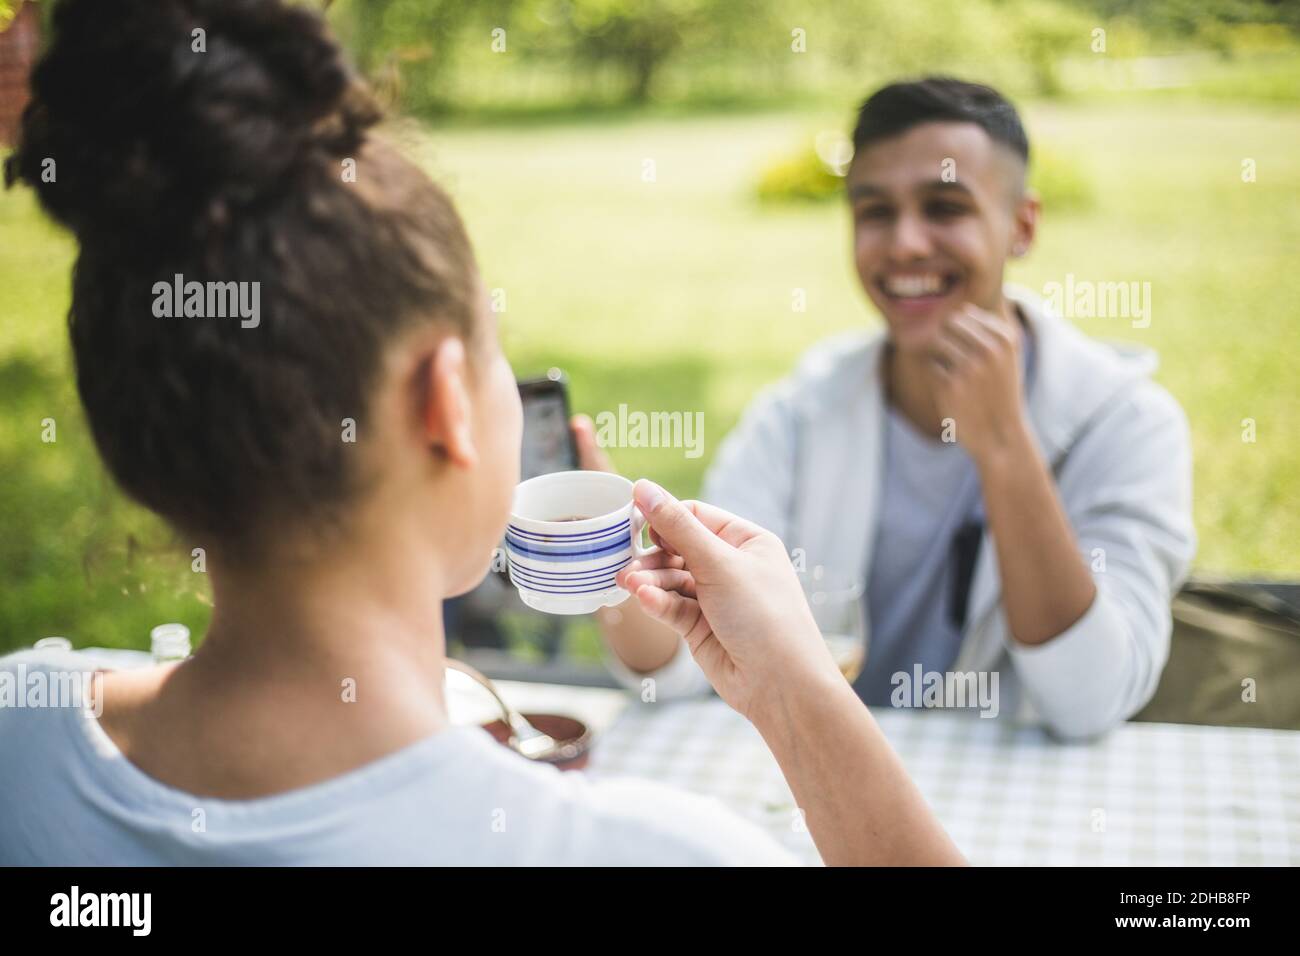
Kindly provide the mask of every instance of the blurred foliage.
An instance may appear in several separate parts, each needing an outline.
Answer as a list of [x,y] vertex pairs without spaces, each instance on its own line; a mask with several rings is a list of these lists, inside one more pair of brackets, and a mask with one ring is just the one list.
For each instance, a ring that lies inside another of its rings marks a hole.
[[1292,0],[1070,0],[1077,6],[1104,18],[1123,16],[1139,20],[1154,32],[1170,35],[1195,36],[1209,24],[1273,23],[1300,31],[1300,4]]
[[[1205,45],[1228,58],[1247,57],[1258,55],[1269,56],[1283,54],[1294,48],[1295,39],[1293,31],[1284,25],[1276,23],[1228,23],[1217,21],[1211,21],[1199,25],[1197,36]],[[1300,10],[1300,2],[1295,5]]]
[[[1166,82],[1149,83],[1143,69],[1126,69],[1120,61],[1202,52],[1229,62],[1261,57],[1293,64],[1300,58],[1300,3],[1295,0],[922,0],[904,4],[883,0],[482,0],[296,0],[325,10],[361,67],[389,103],[419,114],[496,107],[531,109],[600,104],[773,102],[797,97],[844,98],[895,76],[938,71],[976,76],[1018,96],[1061,96],[1097,88],[1096,77],[1081,73],[1080,66],[1098,67],[1109,85],[1172,86]],[[1294,68],[1277,65],[1275,80],[1262,84],[1255,78],[1234,87],[1232,77],[1217,72],[1211,93],[1273,99],[1300,99]],[[1097,28],[1106,31],[1104,56],[1092,49]],[[17,1],[0,0],[0,26]],[[53,3],[41,3],[46,22]]]
[[[760,170],[754,189],[755,196],[761,203],[820,202],[843,198],[844,181],[818,149],[814,138],[809,136],[804,147],[796,151],[780,153]],[[1045,145],[1035,141],[1028,178],[1030,187],[1038,193],[1046,210],[1052,215],[1085,211],[1095,205],[1095,194],[1087,172],[1077,159],[1050,144]]]
[[[16,16],[19,8],[25,0],[0,0],[0,33],[8,28]],[[49,2],[45,2],[38,11],[44,23],[48,21],[53,4]],[[26,0],[26,2],[34,4],[40,0]]]
[[1037,192],[1047,215],[1054,216],[1064,213],[1076,213],[1092,209],[1095,204],[1096,198],[1090,178],[1081,163],[1068,153],[1050,144],[1034,142],[1028,179],[1030,187]]
[[[417,113],[509,105],[522,108],[564,105],[769,101],[794,96],[845,97],[893,76],[931,72],[977,75],[1015,95],[1059,96],[1071,93],[1069,64],[1124,60],[1200,51],[1224,58],[1260,55],[1295,58],[1299,50],[1300,4],[1251,0],[938,0],[901,4],[886,0],[755,0],[739,4],[724,0],[489,0],[471,5],[460,0],[339,0],[330,7],[330,16],[361,64],[390,99]],[[1092,49],[1097,28],[1105,31],[1105,53]]]
[[843,196],[844,180],[829,168],[810,141],[807,147],[790,155],[784,155],[767,165],[760,173],[755,191],[757,198],[762,202],[823,201]]
[[[458,99],[452,93],[490,77],[503,55],[543,79],[558,70],[570,73],[571,93],[575,98],[644,102],[660,69],[673,57],[697,58],[720,44],[742,44],[751,50],[762,41],[753,28],[769,7],[769,0],[738,5],[709,0],[491,0],[473,5],[458,0],[340,0],[329,13],[360,64],[385,91],[398,90],[403,107],[416,110],[441,108]],[[455,81],[457,67],[466,75]]]

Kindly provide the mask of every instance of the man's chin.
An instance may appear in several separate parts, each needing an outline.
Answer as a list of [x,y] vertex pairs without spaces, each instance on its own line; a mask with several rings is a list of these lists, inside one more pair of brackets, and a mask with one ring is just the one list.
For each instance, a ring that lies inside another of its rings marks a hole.
[[931,350],[938,338],[945,317],[943,313],[936,311],[933,315],[921,316],[886,314],[886,320],[889,330],[890,341],[897,350],[909,353],[923,353]]

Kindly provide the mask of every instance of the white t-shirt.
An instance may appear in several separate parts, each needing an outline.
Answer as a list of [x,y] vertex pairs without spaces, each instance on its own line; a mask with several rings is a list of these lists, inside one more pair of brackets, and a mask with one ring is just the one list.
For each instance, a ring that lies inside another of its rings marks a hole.
[[766,833],[715,801],[647,781],[617,780],[594,782],[583,774],[532,763],[500,746],[480,727],[453,727],[330,780],[264,798],[234,801],[191,795],[153,779],[128,761],[85,706],[55,699],[53,673],[87,670],[87,662],[64,650],[26,651],[0,658],[0,865],[797,865],[797,860]]

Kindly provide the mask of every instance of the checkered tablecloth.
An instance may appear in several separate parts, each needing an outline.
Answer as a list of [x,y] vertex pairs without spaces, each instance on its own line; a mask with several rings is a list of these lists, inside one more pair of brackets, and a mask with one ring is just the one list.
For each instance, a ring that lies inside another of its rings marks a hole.
[[[1300,732],[1129,722],[1094,744],[1061,744],[1039,730],[958,712],[879,710],[873,714],[945,828],[972,863],[990,865],[1080,865],[1101,864],[1204,865],[1300,864]],[[773,758],[752,726],[718,699],[644,704],[634,698],[597,743],[588,772],[597,777],[637,775],[717,798],[765,828],[809,864],[821,862]]]
[[[1300,732],[1131,722],[1090,744],[1062,744],[1042,732],[967,712],[876,709],[874,716],[949,834],[972,863],[990,865],[1253,865],[1300,865]],[[632,776],[650,779],[716,798],[761,826],[810,865],[821,862],[776,763],[754,727],[716,698],[648,704],[623,691],[499,680],[498,690],[517,710],[569,714],[585,721],[597,735],[587,773],[595,777]],[[449,695],[454,720],[487,720],[497,715],[490,698],[463,690]],[[144,666],[151,658],[137,652],[88,649],[102,667]]]

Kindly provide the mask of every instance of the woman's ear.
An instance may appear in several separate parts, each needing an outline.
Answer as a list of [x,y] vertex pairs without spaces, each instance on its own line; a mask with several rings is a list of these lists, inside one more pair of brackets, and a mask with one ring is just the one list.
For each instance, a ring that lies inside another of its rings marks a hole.
[[469,469],[477,464],[478,458],[472,435],[472,408],[467,377],[466,351],[462,339],[447,335],[437,344],[429,361],[424,366],[428,378],[425,384],[423,413],[425,436],[430,446],[454,465]]

